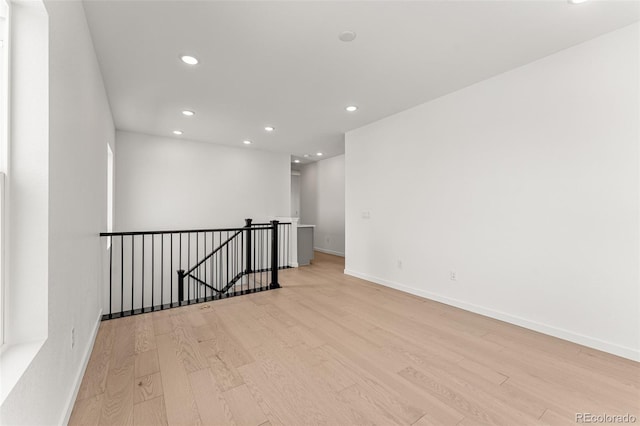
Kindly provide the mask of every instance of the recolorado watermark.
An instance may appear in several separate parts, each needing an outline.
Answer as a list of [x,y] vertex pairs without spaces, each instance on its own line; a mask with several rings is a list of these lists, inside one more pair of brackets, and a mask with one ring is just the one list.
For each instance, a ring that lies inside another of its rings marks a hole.
[[637,422],[637,417],[629,413],[625,414],[608,414],[604,413],[600,414],[586,413],[576,413],[576,423],[580,423],[587,424],[591,423],[596,424],[629,424]]

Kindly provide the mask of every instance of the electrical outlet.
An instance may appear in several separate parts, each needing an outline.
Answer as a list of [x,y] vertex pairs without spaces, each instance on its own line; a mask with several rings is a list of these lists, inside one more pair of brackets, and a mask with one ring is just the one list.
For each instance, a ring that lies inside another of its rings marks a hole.
[[403,265],[403,264],[402,260],[398,259],[397,261],[397,265],[398,269],[402,269]]
[[457,273],[454,271],[450,271],[450,280],[453,281],[457,281]]
[[71,332],[71,349],[73,349],[75,345],[75,328],[72,327]]

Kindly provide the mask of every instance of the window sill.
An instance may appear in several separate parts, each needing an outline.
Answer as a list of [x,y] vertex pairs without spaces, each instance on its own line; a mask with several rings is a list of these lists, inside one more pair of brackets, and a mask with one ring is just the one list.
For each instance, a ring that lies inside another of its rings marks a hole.
[[2,378],[0,386],[0,407],[27,369],[42,347],[46,339],[35,341],[3,346],[0,356],[0,375]]

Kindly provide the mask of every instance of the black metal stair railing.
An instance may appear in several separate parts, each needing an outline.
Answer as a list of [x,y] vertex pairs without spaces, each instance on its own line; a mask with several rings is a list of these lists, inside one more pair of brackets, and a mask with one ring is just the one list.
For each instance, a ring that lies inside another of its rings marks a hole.
[[243,228],[101,233],[108,241],[108,275],[103,296],[103,320],[138,314],[276,288],[280,287],[277,270],[289,267],[289,251],[290,223],[273,222],[253,224],[251,219],[246,219]]

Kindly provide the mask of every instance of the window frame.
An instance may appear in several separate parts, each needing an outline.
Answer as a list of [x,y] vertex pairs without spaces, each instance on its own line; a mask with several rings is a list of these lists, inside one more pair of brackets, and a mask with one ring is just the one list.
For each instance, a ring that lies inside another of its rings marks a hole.
[[0,26],[0,349],[5,347],[5,329],[6,323],[5,312],[6,278],[7,274],[6,263],[6,251],[7,207],[7,176],[9,165],[10,105],[10,51],[11,45],[10,41],[11,27],[11,2],[7,0],[0,0],[0,19],[5,21]]

